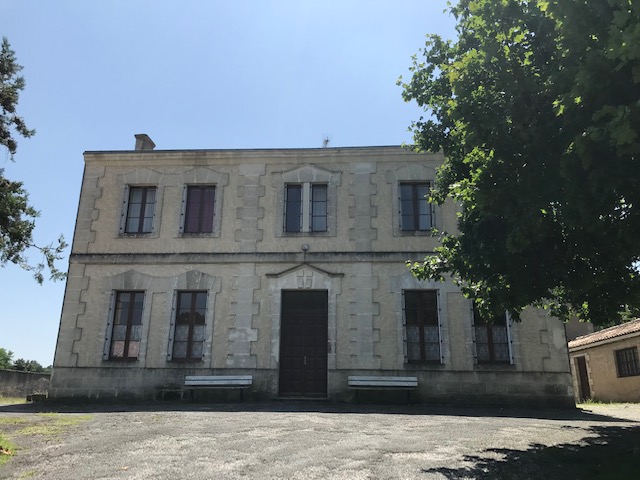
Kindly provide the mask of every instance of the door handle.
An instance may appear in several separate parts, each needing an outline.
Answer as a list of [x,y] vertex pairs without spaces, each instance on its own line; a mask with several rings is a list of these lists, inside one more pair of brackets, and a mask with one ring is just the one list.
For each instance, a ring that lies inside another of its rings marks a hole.
[[304,359],[304,364],[306,367],[307,362],[307,358],[305,354]]

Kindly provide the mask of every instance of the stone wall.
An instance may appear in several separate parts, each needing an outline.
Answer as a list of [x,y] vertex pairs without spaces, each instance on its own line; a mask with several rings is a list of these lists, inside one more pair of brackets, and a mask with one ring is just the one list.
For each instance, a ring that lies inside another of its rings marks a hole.
[[49,386],[50,374],[8,370],[0,370],[0,396],[5,396],[20,397],[35,393],[47,393]]

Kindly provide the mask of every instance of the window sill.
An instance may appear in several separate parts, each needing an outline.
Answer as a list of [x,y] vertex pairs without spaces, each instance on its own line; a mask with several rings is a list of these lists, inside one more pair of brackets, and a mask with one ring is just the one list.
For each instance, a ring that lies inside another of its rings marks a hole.
[[121,364],[123,363],[127,364],[134,363],[139,361],[139,357],[131,358],[133,357],[129,357],[125,358],[111,358],[105,359],[102,361],[109,363],[117,363]]
[[328,231],[324,231],[322,232],[282,232],[281,236],[284,237],[330,237],[335,235]]
[[219,233],[213,232],[191,233],[185,233],[183,232],[179,234],[179,238],[217,238],[220,236]]
[[404,368],[407,370],[414,369],[443,369],[447,366],[440,361],[405,361]]
[[483,362],[474,364],[474,369],[479,370],[510,370],[515,368],[515,364],[513,364],[506,362]]
[[426,237],[433,236],[433,231],[434,230],[431,229],[427,230],[410,230],[412,231],[404,230],[396,230],[395,232],[395,236],[404,237]]
[[158,234],[154,232],[146,232],[144,233],[120,233],[118,237],[121,238],[158,238]]

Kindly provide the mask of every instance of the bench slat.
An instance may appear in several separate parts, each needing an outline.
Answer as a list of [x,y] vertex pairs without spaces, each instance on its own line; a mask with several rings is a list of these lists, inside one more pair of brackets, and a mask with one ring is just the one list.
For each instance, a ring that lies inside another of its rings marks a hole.
[[418,381],[417,377],[403,377],[381,376],[348,376],[348,387],[373,388],[371,389],[380,388],[414,388],[418,386]]
[[357,382],[349,382],[349,386],[372,387],[417,387],[417,382]]
[[239,375],[237,376],[185,376],[185,386],[196,387],[211,387],[213,388],[218,387],[222,388],[227,387],[231,388],[248,386],[252,385],[252,375]]
[[369,381],[386,380],[395,381],[393,380],[402,381],[410,381],[417,382],[417,377],[405,377],[383,376],[348,376],[349,381]]
[[227,380],[231,379],[252,380],[252,375],[210,375],[208,376],[185,376],[185,381],[192,381],[216,379]]

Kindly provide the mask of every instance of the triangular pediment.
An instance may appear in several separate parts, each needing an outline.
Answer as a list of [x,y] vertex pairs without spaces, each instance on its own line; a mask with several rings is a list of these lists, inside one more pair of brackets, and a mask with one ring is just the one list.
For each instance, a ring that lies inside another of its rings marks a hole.
[[330,272],[326,270],[320,268],[307,263],[301,263],[301,264],[288,268],[276,273],[270,273],[266,274],[267,277],[272,278],[279,278],[284,277],[289,275],[298,277],[300,276],[304,277],[307,276],[307,272],[320,274],[319,275],[331,278],[334,277],[342,277],[345,275],[342,273]]

